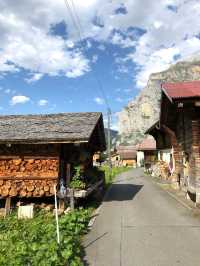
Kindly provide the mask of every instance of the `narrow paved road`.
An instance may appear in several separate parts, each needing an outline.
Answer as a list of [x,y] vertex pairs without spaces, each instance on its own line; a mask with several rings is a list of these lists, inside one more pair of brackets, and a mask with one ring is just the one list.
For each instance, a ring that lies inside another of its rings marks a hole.
[[195,217],[191,211],[184,207],[154,183],[150,177],[144,175],[141,169],[135,169],[123,174],[119,176],[109,191],[102,205],[100,212],[90,233],[85,237],[84,244],[86,252],[85,265],[94,266],[173,266],[177,265],[184,266],[200,266],[200,221],[199,217]]

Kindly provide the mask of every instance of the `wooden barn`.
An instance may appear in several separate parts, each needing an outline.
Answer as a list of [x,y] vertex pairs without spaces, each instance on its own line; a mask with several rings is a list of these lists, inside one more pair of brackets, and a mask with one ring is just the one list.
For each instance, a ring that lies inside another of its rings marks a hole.
[[[157,121],[154,125],[145,132],[145,134],[149,134],[153,136],[156,140],[156,146],[158,153],[158,160],[162,160],[168,163],[170,162],[170,155],[172,152],[171,145],[169,139],[167,138],[166,137],[164,133],[163,134],[161,137],[160,133],[161,135],[160,125],[160,121]],[[162,140],[163,138],[163,142]]]
[[194,81],[190,82],[164,83],[161,88],[162,92],[161,107],[161,111],[159,124],[149,130],[149,134],[153,135],[157,142],[157,147],[161,149],[168,149],[172,148],[171,169],[171,182],[175,184],[178,187],[186,187],[187,191],[196,195],[196,202],[200,203],[200,128],[200,81]]
[[[143,164],[146,170],[150,169],[155,162],[157,161],[158,157],[158,155],[156,147],[156,141],[152,138],[145,138],[141,143],[137,145],[137,152],[139,153],[143,153]],[[138,156],[139,158],[139,155]]]
[[51,196],[54,192],[54,186],[56,183],[58,191],[61,184],[67,188],[71,178],[70,170],[73,166],[81,164],[86,167],[92,167],[92,162],[93,154],[98,151],[102,151],[106,148],[102,113],[62,113],[60,114],[38,115],[22,115],[0,116],[0,196],[4,198],[7,197],[34,197]]
[[117,147],[117,149],[118,159],[120,159],[120,165],[123,166],[136,167],[137,160],[137,156],[136,147],[131,145],[121,145]]

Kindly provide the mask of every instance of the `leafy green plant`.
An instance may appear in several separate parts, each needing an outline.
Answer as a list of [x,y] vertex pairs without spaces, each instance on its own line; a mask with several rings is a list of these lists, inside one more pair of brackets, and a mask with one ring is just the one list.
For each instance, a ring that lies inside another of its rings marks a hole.
[[51,213],[47,213],[42,211],[38,212],[32,220],[17,220],[16,215],[12,215],[4,219],[0,219],[0,248],[1,252],[0,261],[0,266],[52,266],[82,266],[83,264],[81,260],[81,237],[87,230],[87,225],[89,221],[91,213],[91,210],[83,209],[79,209],[64,215],[59,218],[60,236],[60,245],[57,244],[56,237],[55,217]]
[[75,173],[70,183],[70,187],[74,189],[85,189],[86,185],[86,184],[83,180],[79,179],[81,178],[81,173],[80,166],[76,166],[78,167],[75,167]]
[[70,187],[76,189],[85,189],[86,185],[85,182],[84,182],[81,180],[72,180],[70,183]]

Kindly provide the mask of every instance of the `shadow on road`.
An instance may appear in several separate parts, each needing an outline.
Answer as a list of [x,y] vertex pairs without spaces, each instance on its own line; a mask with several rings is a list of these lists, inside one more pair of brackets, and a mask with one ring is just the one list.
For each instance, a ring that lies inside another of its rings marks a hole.
[[85,256],[85,249],[92,245],[96,242],[104,237],[109,233],[107,232],[105,232],[105,233],[101,235],[89,243],[85,246],[84,245],[84,250],[82,250],[82,255],[84,266],[89,266],[89,262],[88,264],[86,257]]
[[104,237],[104,236],[108,234],[108,232],[105,232],[105,233],[98,237],[94,240],[87,244],[84,248],[86,248],[90,246],[100,239]]
[[114,201],[123,201],[132,200],[137,193],[142,189],[143,185],[125,184],[113,184],[109,192],[105,198],[104,199],[105,202]]

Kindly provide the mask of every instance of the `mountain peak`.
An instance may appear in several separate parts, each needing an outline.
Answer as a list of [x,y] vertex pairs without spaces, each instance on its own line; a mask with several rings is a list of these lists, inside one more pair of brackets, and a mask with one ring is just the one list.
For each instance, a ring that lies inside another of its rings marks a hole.
[[151,125],[157,121],[159,117],[160,107],[160,97],[161,95],[160,84],[164,82],[170,82],[187,81],[200,80],[200,53],[190,57],[183,61],[180,61],[175,64],[171,66],[166,70],[161,72],[151,74],[147,83],[147,86],[143,89],[140,92],[133,100],[129,102],[127,106],[122,109],[118,116],[119,120],[119,134],[121,143],[129,143],[136,144],[144,138],[144,133]]

